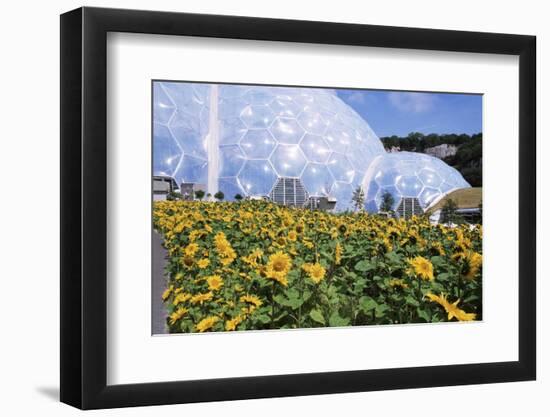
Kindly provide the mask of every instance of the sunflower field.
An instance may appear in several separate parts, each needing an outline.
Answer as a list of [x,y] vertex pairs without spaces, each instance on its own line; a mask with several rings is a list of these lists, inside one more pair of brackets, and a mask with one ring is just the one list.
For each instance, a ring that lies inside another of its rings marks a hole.
[[170,333],[301,328],[482,320],[482,227],[468,225],[453,227],[430,224],[426,218],[390,219],[362,212],[338,214],[290,208],[262,201],[222,202],[157,201],[154,205],[153,221],[156,231],[162,235],[168,254],[166,269],[168,283],[162,297],[168,311],[167,323]]

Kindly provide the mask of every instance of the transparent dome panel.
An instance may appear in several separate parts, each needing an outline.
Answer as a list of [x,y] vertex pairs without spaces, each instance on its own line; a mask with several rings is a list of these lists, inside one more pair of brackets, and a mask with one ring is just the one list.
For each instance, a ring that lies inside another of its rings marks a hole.
[[326,165],[315,163],[308,163],[301,176],[301,181],[308,191],[310,196],[318,196],[328,196],[334,182],[333,178]]
[[315,135],[311,134],[306,134],[300,143],[300,147],[306,158],[311,162],[323,163],[327,162],[329,156],[331,151],[328,145],[324,139],[320,136]]
[[312,111],[312,110],[307,109],[302,112],[298,118],[300,125],[309,133],[317,135],[321,135],[324,134],[327,128],[328,124],[324,119],[319,112]]
[[[444,195],[456,189],[471,187],[458,171],[439,159],[425,154],[408,152],[386,153],[376,160],[369,171],[369,176],[364,178],[363,186],[366,190],[366,197],[365,208],[374,213],[379,210],[383,193],[387,191],[394,197],[394,210],[398,205],[402,198],[417,198],[421,206],[424,210]],[[372,209],[376,205],[376,210]]]
[[288,144],[297,144],[304,135],[305,131],[295,119],[278,117],[270,127],[270,131],[273,136],[279,143]]
[[270,103],[270,107],[274,112],[278,116],[292,118],[296,117],[300,114],[301,110],[301,106],[300,106],[287,96],[278,96]]
[[178,183],[185,182],[189,182],[201,184],[207,184],[208,164],[206,160],[198,158],[192,156],[184,155],[181,163],[177,170],[174,174],[174,176]]
[[220,158],[219,159],[219,176],[224,177],[236,176],[239,172],[243,165],[245,161],[245,156],[240,147],[236,145],[227,145],[225,146],[220,146],[219,151]]
[[419,178],[413,175],[399,175],[396,179],[395,185],[402,197],[416,198],[419,194],[423,187],[423,185]]
[[339,211],[351,210],[353,206],[351,199],[353,194],[353,190],[352,185],[340,182],[335,182],[332,187],[330,193],[332,197],[336,198]]
[[154,123],[167,124],[170,120],[175,111],[176,107],[170,98],[166,93],[163,88],[161,84],[155,83],[153,87],[154,102],[153,117]]
[[153,170],[155,175],[173,175],[179,163],[183,153],[173,137],[170,131],[166,126],[155,123],[153,127],[153,139],[154,143],[153,162]]
[[277,176],[270,163],[266,160],[247,160],[245,163],[238,176],[239,182],[246,194],[253,196],[260,195],[264,196],[269,194],[277,178]]
[[298,177],[304,168],[306,163],[307,162],[298,145],[289,145],[279,144],[271,156],[270,160],[278,174],[283,177]]
[[241,111],[240,117],[247,127],[251,129],[266,128],[271,125],[275,117],[275,115],[268,105],[248,105]]
[[219,120],[219,138],[220,144],[238,144],[241,138],[247,133],[248,129],[240,118],[230,118],[232,119]]
[[343,182],[350,183],[354,178],[355,172],[351,164],[345,155],[339,153],[333,152],[330,156],[327,165],[335,180]]
[[271,134],[267,129],[259,129],[257,130],[249,130],[241,140],[240,145],[245,153],[247,158],[254,159],[263,159],[268,158],[273,151],[277,143]]
[[174,137],[186,155],[207,159],[207,149],[206,136],[201,133],[200,120],[196,119],[197,123],[190,123],[190,120],[181,113],[177,113],[172,119],[169,126]]

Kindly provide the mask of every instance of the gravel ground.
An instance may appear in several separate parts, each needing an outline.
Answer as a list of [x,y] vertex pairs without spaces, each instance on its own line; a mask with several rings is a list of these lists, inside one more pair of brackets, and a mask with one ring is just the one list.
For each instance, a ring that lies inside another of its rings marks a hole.
[[162,238],[157,232],[153,231],[152,235],[152,299],[151,303],[152,309],[152,334],[167,334],[166,321],[167,313],[161,298],[162,294],[166,287],[166,279],[164,275],[165,260],[168,252],[162,247]]

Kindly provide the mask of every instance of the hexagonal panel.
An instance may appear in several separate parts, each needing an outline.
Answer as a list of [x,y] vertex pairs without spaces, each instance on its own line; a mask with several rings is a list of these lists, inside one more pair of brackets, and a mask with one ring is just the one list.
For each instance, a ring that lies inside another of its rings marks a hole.
[[270,158],[274,168],[280,176],[287,177],[298,177],[302,171],[307,161],[300,150],[298,145],[283,145],[279,144],[276,148]]
[[335,182],[332,187],[329,195],[337,200],[337,206],[339,210],[351,210],[353,207],[352,200],[353,190],[352,185],[340,182]]
[[352,164],[355,169],[361,171],[366,171],[369,167],[372,162],[377,155],[371,151],[371,149],[364,140],[359,140],[356,138],[352,139],[347,156],[349,160]]
[[201,184],[207,184],[208,166],[207,161],[199,158],[191,157],[193,156],[184,155],[181,163],[178,168],[178,170],[175,174],[176,179],[180,182],[191,182]]
[[305,132],[295,119],[278,117],[271,126],[270,128],[269,128],[273,136],[279,143],[290,144],[297,144],[303,136]]
[[250,103],[254,105],[266,105],[270,103],[274,98],[272,92],[266,88],[261,89],[257,87],[256,89],[252,89],[247,92],[244,97]]
[[177,113],[172,119],[169,126],[174,137],[185,153],[187,155],[200,158],[207,159],[206,136],[201,134],[200,126],[196,126],[190,123],[189,119],[186,117],[182,117],[182,113]]
[[329,147],[325,140],[320,136],[310,134],[306,134],[303,138],[300,143],[300,147],[309,162],[325,163],[327,160],[331,152]]
[[160,83],[154,83],[153,100],[154,105],[153,112],[153,121],[156,123],[167,124],[175,111],[175,105],[169,97],[165,92]]
[[397,188],[393,186],[388,186],[390,187],[384,187],[380,188],[374,199],[375,202],[378,208],[379,208],[382,203],[384,194],[388,193],[392,196],[394,201],[392,209],[395,210],[398,206],[401,200],[401,195]]
[[440,186],[442,182],[442,180],[440,176],[435,170],[428,168],[422,168],[419,172],[418,176],[425,186],[436,188]]
[[249,195],[259,195],[264,196],[269,194],[277,178],[277,176],[270,163],[266,160],[247,160],[238,176],[238,180],[244,191]]
[[313,105],[314,103],[314,99],[313,94],[317,93],[314,90],[301,88],[298,94],[293,97],[293,100],[303,108],[306,108]]
[[327,164],[331,173],[334,177],[336,181],[340,181],[346,183],[350,183],[353,181],[355,172],[351,164],[345,155],[339,153],[333,152],[329,157]]
[[223,120],[224,119],[238,118],[245,107],[248,106],[248,102],[242,98],[238,97],[234,98],[219,99],[218,112],[218,118]]
[[267,158],[269,157],[275,147],[276,143],[270,132],[266,129],[260,129],[256,130],[249,130],[241,140],[240,144],[247,157],[256,159]]
[[176,108],[175,112],[170,121],[169,125],[172,131],[180,128],[197,132],[200,132],[201,126],[200,112],[192,117],[188,114],[183,112],[178,108]]
[[291,98],[283,96],[277,96],[269,105],[270,107],[277,116],[288,117],[297,117],[301,111],[301,107],[292,100]]
[[334,181],[332,176],[324,164],[312,163],[308,163],[300,177],[306,189],[310,196],[326,196],[330,191]]
[[156,175],[172,175],[178,165],[183,154],[182,150],[177,144],[167,127],[163,125],[155,123],[153,129],[153,144],[154,148],[153,159],[153,170]]
[[348,152],[348,149],[352,141],[352,137],[354,136],[354,131],[350,129],[341,123],[337,122],[337,123],[330,125],[327,130],[325,138],[327,142],[331,148],[334,152],[338,152],[343,154]]
[[228,145],[226,146],[219,146],[219,177],[225,177],[236,176],[244,163],[245,159],[245,156],[238,145]]
[[417,176],[401,175],[396,178],[396,187],[400,193],[404,197],[417,197],[424,186]]
[[192,117],[197,116],[205,103],[205,97],[201,97],[197,91],[193,89],[193,85],[186,83],[175,83],[167,82],[161,84],[167,94],[180,112],[184,113]]
[[241,120],[245,123],[247,127],[252,128],[267,128],[274,120],[275,116],[269,106],[265,105],[249,105],[243,109],[240,115]]
[[441,194],[439,190],[431,187],[425,187],[422,191],[419,196],[419,201],[422,206],[426,208],[427,207],[435,201],[440,194]]
[[228,144],[237,144],[247,131],[247,128],[241,120],[237,118],[231,118],[233,119],[221,120],[219,123],[219,143],[223,145]]
[[326,130],[328,125],[326,121],[322,117],[319,112],[314,111],[307,109],[309,110],[305,110],[299,115],[298,120],[301,126],[309,133],[317,135],[322,135]]

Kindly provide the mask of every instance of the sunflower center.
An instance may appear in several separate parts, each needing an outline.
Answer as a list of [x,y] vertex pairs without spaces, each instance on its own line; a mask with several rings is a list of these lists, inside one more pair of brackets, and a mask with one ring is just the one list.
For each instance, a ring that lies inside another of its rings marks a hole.
[[285,267],[285,262],[282,260],[276,260],[273,265],[273,269],[277,272],[281,272],[284,271]]

